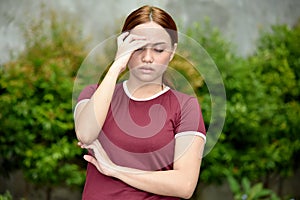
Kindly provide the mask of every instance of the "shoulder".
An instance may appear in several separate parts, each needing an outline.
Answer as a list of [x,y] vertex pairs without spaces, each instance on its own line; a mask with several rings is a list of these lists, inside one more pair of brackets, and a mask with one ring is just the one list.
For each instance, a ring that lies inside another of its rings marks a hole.
[[85,99],[90,99],[91,97],[97,89],[99,85],[97,84],[90,84],[92,85],[88,85],[81,91],[77,100],[78,102]]
[[198,102],[197,98],[191,95],[186,94],[173,89],[170,89],[170,94],[175,97],[178,102],[181,106],[182,107],[183,107],[189,104],[193,104],[198,105]]
[[120,82],[116,84],[115,91],[117,92],[121,90],[123,90],[123,82]]
[[[99,84],[91,84],[89,85],[88,85],[81,91],[77,100],[78,100],[78,102],[85,99],[90,99],[95,92],[99,86]],[[115,93],[118,93],[119,90],[122,89],[122,83],[118,83],[116,86],[115,91]]]
[[82,93],[95,92],[95,91],[99,86],[99,84],[90,84],[92,85],[87,85],[82,91]]

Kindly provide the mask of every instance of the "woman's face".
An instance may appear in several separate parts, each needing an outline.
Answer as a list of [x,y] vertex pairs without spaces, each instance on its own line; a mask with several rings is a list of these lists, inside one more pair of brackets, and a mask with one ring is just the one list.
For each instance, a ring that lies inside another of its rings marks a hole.
[[173,57],[175,49],[172,45],[170,36],[164,28],[154,22],[151,22],[139,25],[130,31],[130,34],[138,35],[146,37],[147,44],[138,50],[134,51],[128,63],[128,66],[130,71],[130,75],[136,78],[141,81],[154,82],[161,81],[162,76],[166,69],[170,61]]

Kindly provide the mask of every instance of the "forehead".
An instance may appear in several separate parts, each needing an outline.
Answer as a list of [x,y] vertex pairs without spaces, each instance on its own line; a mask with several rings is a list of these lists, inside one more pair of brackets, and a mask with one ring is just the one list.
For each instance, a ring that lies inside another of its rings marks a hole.
[[146,39],[150,41],[150,43],[165,42],[163,43],[171,44],[171,40],[170,36],[166,30],[167,29],[165,29],[156,23],[154,22],[149,22],[137,26],[133,29],[130,32],[133,34],[140,35],[146,37]]

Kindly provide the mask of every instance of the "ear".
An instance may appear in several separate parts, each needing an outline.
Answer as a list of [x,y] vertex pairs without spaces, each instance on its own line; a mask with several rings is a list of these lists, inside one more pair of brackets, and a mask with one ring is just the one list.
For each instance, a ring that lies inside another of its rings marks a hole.
[[174,43],[171,55],[170,56],[169,60],[170,62],[173,58],[175,54],[177,47],[177,43]]

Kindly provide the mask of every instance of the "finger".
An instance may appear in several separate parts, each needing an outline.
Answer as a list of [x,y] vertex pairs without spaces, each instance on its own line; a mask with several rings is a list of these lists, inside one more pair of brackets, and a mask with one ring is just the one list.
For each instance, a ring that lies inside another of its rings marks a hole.
[[136,35],[134,34],[130,34],[130,32],[125,32],[121,34],[117,39],[118,44],[120,44],[124,42],[128,42],[129,43],[136,40],[144,40],[146,39],[145,36]]
[[141,41],[134,40],[136,41],[131,42],[133,43],[128,44],[127,49],[122,52],[119,56],[119,57],[128,56],[129,56],[135,51],[146,46],[147,46],[148,42],[149,41],[143,40],[139,40]]
[[89,155],[84,155],[84,159],[88,162],[94,165],[100,173],[104,173],[104,172],[101,166],[95,158]]
[[125,32],[124,32],[120,35],[119,35],[117,39],[118,43],[119,43],[125,40],[128,36],[129,35],[129,31]]
[[122,52],[125,53],[127,53],[125,52],[129,53],[133,51],[135,51],[135,50],[148,45],[149,43],[149,41],[145,39],[135,39],[137,40],[132,40],[130,43],[128,40],[128,44],[126,46],[126,51]]
[[143,40],[143,41],[147,39],[145,38],[147,37],[143,36],[130,34],[126,39],[129,43],[132,43],[134,41],[138,41]]
[[85,148],[85,145],[81,142],[80,141],[76,144],[80,147],[83,148]]
[[86,161],[91,163],[97,167],[98,165],[98,163],[96,159],[92,156],[88,155],[84,155],[83,157]]

